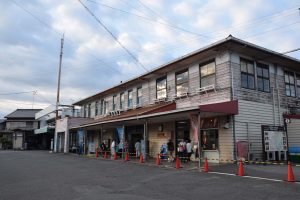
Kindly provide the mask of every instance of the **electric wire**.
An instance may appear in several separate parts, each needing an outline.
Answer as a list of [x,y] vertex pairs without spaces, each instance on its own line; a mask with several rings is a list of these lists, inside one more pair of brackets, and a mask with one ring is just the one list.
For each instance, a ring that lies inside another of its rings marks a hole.
[[149,70],[135,57],[136,56],[132,54],[130,50],[121,43],[118,39],[106,26],[85,4],[83,4],[81,0],[78,0],[80,3],[93,18],[106,30],[119,45],[131,56],[133,60],[135,60],[138,65],[139,63],[139,67],[140,65],[147,73]]
[[171,28],[186,32],[195,35],[199,35],[197,36],[202,37],[207,39],[208,38],[212,38],[206,35],[201,34],[194,32],[188,30],[171,24],[169,24],[162,22],[157,21],[150,18],[135,14],[121,9],[117,8],[101,3],[91,0],[87,0],[87,1],[106,7],[121,12],[138,17],[145,20],[154,22],[162,25],[167,26]]
[[[31,16],[40,23],[42,24],[49,29],[55,33],[59,35],[60,38],[63,34],[56,30],[48,24],[46,23],[31,12],[20,4],[15,1],[16,0],[11,0],[13,3],[24,11]],[[120,73],[116,68],[112,67],[106,66],[106,63],[99,58],[97,56],[92,53],[88,52],[85,52],[89,55],[95,59],[100,63],[103,63],[105,68],[111,71],[113,71],[119,73]],[[78,46],[75,42],[71,40],[66,37],[65,36],[65,40],[70,44],[77,47]]]

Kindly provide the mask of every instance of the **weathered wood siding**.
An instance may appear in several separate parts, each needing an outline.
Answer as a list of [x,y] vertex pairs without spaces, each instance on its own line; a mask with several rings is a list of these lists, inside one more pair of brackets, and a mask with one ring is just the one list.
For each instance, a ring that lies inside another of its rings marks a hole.
[[289,147],[300,147],[300,119],[292,119],[291,118],[290,123],[287,124],[287,129],[288,137]]
[[[175,122],[167,122],[169,123],[150,124],[149,123],[148,130],[149,149],[150,156],[153,157],[160,153],[160,149],[163,143],[167,144],[168,140],[175,137]],[[159,132],[158,130],[158,126],[160,125],[162,124],[164,128],[163,132]],[[174,139],[173,142],[175,142]]]
[[[261,125],[274,125],[274,119],[273,108],[272,104],[261,103],[257,102],[243,100],[239,100],[239,114],[235,116],[236,142],[241,141],[245,141],[249,143],[250,147],[249,151],[251,155],[250,154],[250,158],[255,159],[262,159],[262,138]],[[275,107],[275,113],[278,113],[278,109]],[[277,117],[276,124],[279,124]]]

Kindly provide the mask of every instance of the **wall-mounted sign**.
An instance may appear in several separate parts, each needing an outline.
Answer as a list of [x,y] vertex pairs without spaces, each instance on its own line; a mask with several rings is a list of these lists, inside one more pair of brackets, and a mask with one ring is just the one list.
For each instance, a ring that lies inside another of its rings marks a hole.
[[262,127],[263,133],[263,137],[264,149],[266,152],[275,151],[287,151],[287,136],[284,127],[278,126],[264,126]]

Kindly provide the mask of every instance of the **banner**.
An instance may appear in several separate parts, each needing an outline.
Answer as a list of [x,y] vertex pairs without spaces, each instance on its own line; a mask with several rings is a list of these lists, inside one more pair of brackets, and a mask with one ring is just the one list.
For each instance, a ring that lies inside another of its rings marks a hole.
[[80,146],[84,141],[84,131],[81,129],[80,128],[77,132],[78,140],[78,145]]
[[193,132],[194,142],[198,142],[199,127],[198,120],[198,115],[192,114],[190,116],[191,125]]
[[120,142],[124,140],[124,129],[122,126],[121,128],[117,128],[118,135]]

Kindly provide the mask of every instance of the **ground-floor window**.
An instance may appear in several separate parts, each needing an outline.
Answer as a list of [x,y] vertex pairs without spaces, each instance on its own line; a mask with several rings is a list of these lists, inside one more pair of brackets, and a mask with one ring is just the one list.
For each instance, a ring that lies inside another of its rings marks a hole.
[[219,148],[219,144],[218,129],[208,129],[206,130],[201,130],[201,141],[203,149],[204,150],[217,150]]

